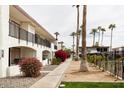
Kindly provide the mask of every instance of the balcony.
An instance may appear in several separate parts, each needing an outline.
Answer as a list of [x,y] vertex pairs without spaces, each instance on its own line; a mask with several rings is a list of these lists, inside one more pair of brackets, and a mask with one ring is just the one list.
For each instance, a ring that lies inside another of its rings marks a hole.
[[20,28],[20,25],[13,21],[10,21],[9,24],[9,36],[10,36],[19,40],[19,44],[20,42],[20,40],[25,40],[27,43],[28,45],[28,42],[32,42],[32,44],[35,44],[48,47],[51,48],[51,44],[47,39],[43,39],[39,36],[41,35],[30,33],[32,32],[29,32],[24,29]]

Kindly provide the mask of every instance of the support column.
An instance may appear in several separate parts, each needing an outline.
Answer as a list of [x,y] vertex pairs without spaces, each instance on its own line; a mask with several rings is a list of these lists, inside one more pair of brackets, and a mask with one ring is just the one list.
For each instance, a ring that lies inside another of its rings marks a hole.
[[9,5],[0,5],[0,52],[2,49],[3,53],[2,52],[3,55],[0,59],[0,77],[6,77],[7,75],[7,69],[9,61],[9,48],[8,44],[9,40],[8,36],[9,34]]

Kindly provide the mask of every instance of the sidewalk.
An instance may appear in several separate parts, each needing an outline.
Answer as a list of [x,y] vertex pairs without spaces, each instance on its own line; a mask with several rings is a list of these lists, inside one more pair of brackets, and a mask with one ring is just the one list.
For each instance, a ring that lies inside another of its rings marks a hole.
[[70,64],[71,60],[72,59],[67,59],[66,62],[65,62],[61,64],[56,68],[44,77],[31,86],[30,88],[57,88],[61,82],[62,79],[66,70]]
[[80,62],[78,61],[75,61],[71,62],[71,63],[69,67],[65,73],[65,75],[62,81],[68,82],[124,82],[124,80],[121,80],[115,81],[116,79],[116,78],[112,76],[111,77],[109,73],[105,72],[103,72],[97,68],[93,66],[90,66],[89,68],[89,72],[79,72],[79,70]]

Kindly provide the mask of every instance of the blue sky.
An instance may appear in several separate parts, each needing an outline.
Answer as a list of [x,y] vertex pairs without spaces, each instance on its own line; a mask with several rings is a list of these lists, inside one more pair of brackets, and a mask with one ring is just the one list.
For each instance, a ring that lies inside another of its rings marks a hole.
[[[67,47],[71,47],[72,43],[72,37],[69,36],[71,32],[76,31],[76,8],[69,5],[24,5],[20,7],[24,8],[23,9],[37,21],[46,29],[53,35],[54,35],[53,33],[57,31],[60,33],[59,40],[60,41],[64,41],[64,43]],[[124,38],[123,40],[124,32],[123,30],[124,26],[124,14],[123,9],[124,11],[124,6],[110,5],[91,5],[93,6],[88,6],[87,19],[87,46],[91,46],[92,44],[92,35],[89,35],[90,32],[92,28],[97,28],[99,25],[107,29],[104,35],[104,39],[103,44],[109,46],[110,44],[110,31],[108,28],[109,24],[114,23],[112,24],[116,24],[116,29],[114,29],[113,37],[114,35],[113,42],[113,47],[115,47],[124,46]],[[81,5],[80,10],[80,26],[82,22],[82,9],[83,7]],[[98,39],[97,37],[96,40]]]

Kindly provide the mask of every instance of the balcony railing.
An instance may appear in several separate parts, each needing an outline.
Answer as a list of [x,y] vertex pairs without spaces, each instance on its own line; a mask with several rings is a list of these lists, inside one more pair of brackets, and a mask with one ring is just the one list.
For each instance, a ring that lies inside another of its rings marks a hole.
[[34,34],[25,30],[21,28],[20,27],[18,24],[12,21],[10,22],[9,23],[9,36],[13,37],[19,40],[20,43],[20,40],[25,40],[26,42],[27,40],[27,45],[29,41],[30,43],[31,41],[34,45],[35,42],[35,44],[45,46],[51,48],[51,44],[48,40],[44,39],[41,38],[38,34]]

